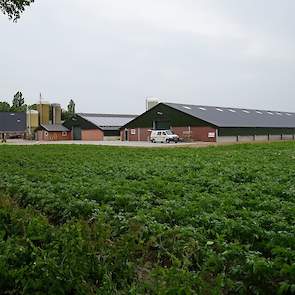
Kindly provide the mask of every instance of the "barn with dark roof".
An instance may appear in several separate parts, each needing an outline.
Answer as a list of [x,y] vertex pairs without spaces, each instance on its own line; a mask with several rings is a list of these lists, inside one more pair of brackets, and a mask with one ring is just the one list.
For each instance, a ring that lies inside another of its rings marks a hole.
[[0,112],[0,134],[4,133],[5,134],[9,136],[20,136],[18,135],[24,136],[26,129],[26,113],[24,112],[15,112],[17,113],[11,112]]
[[78,113],[72,117],[65,122],[64,121],[64,126],[71,130],[73,139],[76,140],[101,141],[104,140],[113,140],[120,139],[120,128],[127,123],[132,120],[136,117],[136,115],[120,114],[105,114],[83,113]]
[[170,129],[184,140],[189,141],[220,142],[245,141],[265,141],[269,140],[294,139],[295,129],[295,113],[265,110],[247,109],[194,105],[171,103],[161,103],[124,125],[121,129],[121,139],[132,141],[145,141],[149,140],[151,130],[163,130]]

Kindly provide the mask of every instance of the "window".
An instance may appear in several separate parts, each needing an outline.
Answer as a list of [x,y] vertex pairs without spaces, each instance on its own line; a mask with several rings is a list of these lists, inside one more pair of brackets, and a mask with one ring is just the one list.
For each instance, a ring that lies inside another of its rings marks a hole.
[[233,113],[236,113],[236,111],[232,109],[229,109],[227,110]]
[[44,133],[46,137],[50,134],[46,131],[44,132],[46,133]]
[[273,115],[273,113],[271,112],[267,112],[268,114]]
[[257,114],[264,114],[260,111],[256,111]]
[[163,132],[163,135],[167,135],[166,132]]
[[215,132],[209,132],[208,134],[208,138],[215,138]]
[[135,135],[136,133],[136,129],[131,129],[131,135]]
[[207,109],[203,107],[199,107],[200,110],[206,111]]
[[62,132],[62,136],[65,137],[67,136],[67,132]]
[[183,108],[190,110],[191,110],[191,108],[187,106],[183,106]]
[[216,108],[217,111],[222,112],[223,112],[223,110],[219,108]]
[[251,112],[247,110],[242,110],[243,112],[249,114]]
[[157,135],[161,135],[161,132],[157,132]]

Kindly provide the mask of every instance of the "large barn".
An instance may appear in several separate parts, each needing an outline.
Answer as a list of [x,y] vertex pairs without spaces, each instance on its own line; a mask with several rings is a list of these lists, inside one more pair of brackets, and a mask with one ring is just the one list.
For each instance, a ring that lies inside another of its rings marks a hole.
[[78,113],[65,122],[63,125],[72,131],[72,136],[74,140],[100,141],[105,140],[113,140],[120,139],[120,128],[127,123],[132,120],[136,117],[136,115],[108,114]]
[[148,141],[150,136],[151,130],[161,130],[170,129],[184,140],[189,141],[220,142],[247,141],[261,141],[287,139],[294,139],[295,131],[295,113],[274,111],[232,108],[194,105],[171,103],[161,103],[124,125],[121,129],[121,140],[136,141]]
[[1,134],[5,134],[8,136],[24,136],[26,129],[26,113],[24,112],[0,112],[0,132]]

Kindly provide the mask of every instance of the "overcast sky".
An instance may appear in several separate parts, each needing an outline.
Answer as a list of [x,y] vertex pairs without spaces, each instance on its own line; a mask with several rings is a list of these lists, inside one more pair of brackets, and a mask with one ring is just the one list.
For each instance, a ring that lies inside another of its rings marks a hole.
[[17,24],[9,21],[5,15],[0,14],[0,100],[11,100],[14,93],[21,90],[29,103],[37,102],[40,91],[47,100],[58,102],[65,106],[70,98],[74,98],[79,112],[120,113],[142,113],[145,108],[145,97],[157,97],[164,101],[196,104],[256,108],[295,111],[295,0],[289,0],[123,0],[36,0],[35,4],[25,12]]

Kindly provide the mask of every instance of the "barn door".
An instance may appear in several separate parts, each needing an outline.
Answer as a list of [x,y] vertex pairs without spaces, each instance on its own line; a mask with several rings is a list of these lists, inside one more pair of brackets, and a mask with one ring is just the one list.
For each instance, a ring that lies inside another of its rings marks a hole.
[[82,130],[81,132],[81,127],[76,127],[78,126],[74,127],[73,128],[73,139],[76,140],[81,140],[81,136]]

